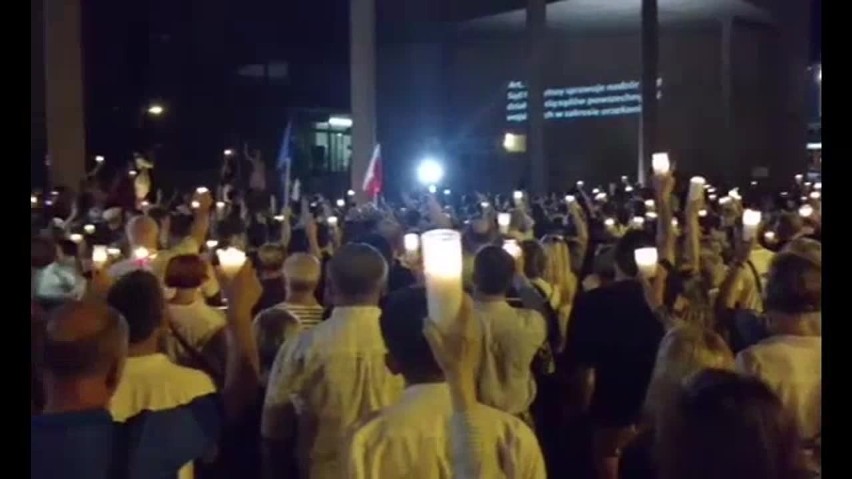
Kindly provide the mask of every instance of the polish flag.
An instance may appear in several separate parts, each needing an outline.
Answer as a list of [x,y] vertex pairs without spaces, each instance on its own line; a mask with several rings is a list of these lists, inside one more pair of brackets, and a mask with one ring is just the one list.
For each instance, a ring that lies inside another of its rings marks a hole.
[[366,173],[362,187],[362,189],[367,195],[370,200],[375,200],[382,190],[382,171],[380,145],[376,144],[375,148]]

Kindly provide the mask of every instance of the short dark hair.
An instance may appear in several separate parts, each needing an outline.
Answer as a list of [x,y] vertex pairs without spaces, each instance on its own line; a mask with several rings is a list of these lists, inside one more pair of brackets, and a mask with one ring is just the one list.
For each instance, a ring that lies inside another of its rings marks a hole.
[[653,239],[646,232],[638,230],[630,230],[623,235],[616,243],[614,253],[615,265],[621,272],[630,277],[634,277],[639,273],[635,260],[635,250],[640,248],[652,246],[654,245]]
[[547,263],[547,257],[541,244],[535,240],[524,240],[520,245],[523,253],[524,263],[524,273],[527,278],[532,279],[540,278],[544,273]]
[[64,379],[71,379],[107,373],[117,360],[125,354],[128,338],[128,327],[119,312],[101,303],[74,301],[68,301],[52,311],[44,325],[44,334],[41,346],[42,359],[41,364],[45,371]]
[[393,251],[390,242],[383,236],[377,233],[369,233],[358,238],[355,242],[365,244],[373,247],[382,255],[387,263],[392,265],[393,259]]
[[474,259],[473,281],[477,289],[484,294],[493,295],[505,294],[511,287],[515,271],[515,261],[513,257],[501,247],[493,245],[489,245],[481,248],[477,253]]
[[380,317],[380,327],[384,341],[390,355],[408,383],[419,383],[431,381],[443,377],[442,372],[434,357],[429,345],[423,333],[424,320],[428,317],[428,313],[426,293],[424,287],[409,287],[392,292],[387,298]]
[[360,243],[350,243],[342,247],[331,259],[329,265],[329,275],[336,291],[342,295],[355,298],[366,296],[380,291],[387,277],[388,265],[383,256],[372,246]]
[[281,244],[275,243],[266,243],[259,248],[257,253],[259,270],[269,272],[281,272],[283,267],[284,262],[287,256],[285,248]]
[[192,289],[200,287],[207,278],[207,265],[199,255],[191,254],[174,256],[170,259],[166,267],[165,276],[165,285],[170,288],[187,289]]
[[789,314],[800,314],[821,311],[821,263],[817,264],[814,260],[803,255],[788,251],[784,251],[775,255],[770,265],[765,291],[765,298],[764,305],[766,310]]
[[121,313],[127,322],[129,333],[129,341],[131,345],[139,343],[149,338],[163,322],[164,298],[161,284],[155,275],[147,271],[137,270],[123,276],[114,283],[110,289],[107,299],[108,304]]

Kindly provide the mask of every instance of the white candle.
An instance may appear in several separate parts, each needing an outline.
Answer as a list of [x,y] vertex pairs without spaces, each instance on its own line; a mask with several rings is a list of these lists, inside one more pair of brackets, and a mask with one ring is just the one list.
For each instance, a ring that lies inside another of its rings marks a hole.
[[103,245],[95,245],[92,249],[92,261],[96,269],[101,269],[107,261],[109,256],[107,247]]
[[704,190],[704,186],[706,182],[705,178],[699,176],[691,177],[690,183],[689,196],[689,201],[697,201],[703,197]]
[[198,201],[193,200],[191,203],[191,207],[192,209],[196,209],[200,208],[200,202]]
[[218,201],[217,200],[216,205],[217,210],[221,210],[225,208],[226,203],[222,201]]
[[420,247],[420,237],[415,233],[407,233],[403,239],[405,252],[407,256],[412,257],[416,257],[419,251]]
[[628,186],[625,187],[625,192],[630,193],[634,191],[634,189],[633,187],[628,185]]
[[657,213],[652,211],[648,211],[645,216],[649,220],[656,220],[658,217]]
[[708,213],[706,209],[702,209],[698,211],[698,216],[701,217],[706,217]]
[[351,190],[351,189],[347,191],[347,195],[350,197],[354,196],[355,194],[354,190]]
[[38,201],[38,200],[37,196],[33,195],[31,195],[31,206],[33,206],[37,205]]
[[73,242],[78,244],[82,242],[83,240],[83,236],[79,234],[75,233],[70,235],[69,234],[69,239]]
[[207,240],[205,244],[207,248],[211,250],[215,248],[218,244],[218,241],[216,240]]
[[327,220],[328,225],[331,227],[336,228],[338,225],[338,217],[336,216],[329,216]]
[[606,193],[600,192],[595,196],[595,200],[601,202],[606,201],[607,197]]
[[795,180],[797,184],[799,184],[801,183],[803,179],[803,175],[801,174],[796,174],[794,177]]
[[96,164],[97,163],[103,163],[105,159],[104,156],[99,155],[95,157]]
[[111,257],[117,257],[121,256],[121,250],[118,248],[107,248],[107,254]]
[[571,204],[572,204],[576,201],[576,197],[573,195],[566,195],[565,198],[565,202],[570,205]]
[[86,224],[83,229],[84,229],[84,232],[89,235],[94,234],[96,229],[94,225],[90,224]]
[[632,218],[631,223],[635,228],[640,228],[644,227],[645,219],[645,218],[641,216],[637,216]]
[[716,201],[718,197],[717,196],[716,194],[709,194],[708,197],[709,200],[712,201]]
[[819,200],[821,197],[821,192],[819,191],[814,191],[809,194],[810,199],[817,200]]
[[513,198],[516,204],[521,201],[522,201],[524,197],[524,193],[523,192],[519,190],[515,190],[513,193]]
[[337,199],[336,204],[338,208],[343,208],[345,205],[346,204],[344,199],[340,198],[341,199]]
[[201,186],[196,189],[196,193],[200,195],[205,194],[209,192],[209,190],[207,187]]
[[497,218],[498,222],[499,230],[502,235],[508,233],[511,219],[510,213],[501,212],[503,213],[499,213]]
[[447,195],[451,195],[451,190],[449,189],[444,189],[443,194],[449,196]]
[[811,217],[814,211],[813,207],[811,205],[805,204],[800,207],[798,211],[799,215],[804,218],[808,218]]
[[221,268],[226,277],[232,278],[237,274],[244,264],[246,260],[246,254],[242,251],[233,247],[228,247],[230,248],[217,250],[216,252],[219,262]]
[[581,181],[577,181],[576,185],[578,189],[582,189],[584,185],[584,181],[580,180]]
[[641,274],[647,278],[653,277],[656,273],[658,261],[658,252],[656,248],[651,247],[635,249],[634,254],[634,259]]
[[138,247],[133,250],[133,257],[138,260],[142,260],[147,259],[150,255],[150,253],[148,249],[144,247]]
[[505,239],[502,248],[514,258],[517,259],[521,257],[522,251],[516,239]]
[[136,176],[137,175],[137,171],[135,170],[130,170],[128,173],[128,175],[132,178]]
[[654,200],[650,199],[646,200],[645,200],[644,204],[647,209],[652,209],[655,207],[655,203]]
[[770,243],[774,242],[776,235],[774,231],[766,231],[764,234],[764,240]]
[[822,187],[822,183],[820,182],[815,182],[813,186],[814,190],[821,191]]
[[480,203],[481,208],[484,209],[488,208],[490,205],[489,203],[484,201]]
[[655,175],[663,175],[668,173],[670,169],[670,162],[669,158],[668,153],[662,152],[660,153],[654,153],[652,156],[652,167]]
[[759,224],[761,220],[761,212],[756,210],[746,209],[743,213],[742,219],[743,225],[743,240],[748,241],[754,238]]
[[434,185],[430,185],[428,188],[429,193],[431,194],[435,194],[437,190],[437,187]]
[[615,225],[615,220],[612,218],[606,218],[604,222],[604,225],[608,228],[613,228]]
[[424,275],[427,294],[427,302],[430,319],[439,323],[445,323],[455,320],[461,306],[462,294],[462,254],[461,235],[457,231],[445,229],[438,229],[424,233],[421,237]]
[[284,215],[277,215],[273,217],[274,220],[278,222],[283,222],[285,219]]

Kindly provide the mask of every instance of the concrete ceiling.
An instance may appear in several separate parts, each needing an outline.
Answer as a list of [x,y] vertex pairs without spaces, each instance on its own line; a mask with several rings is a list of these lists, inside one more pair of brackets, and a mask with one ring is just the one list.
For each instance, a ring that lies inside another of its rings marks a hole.
[[[547,18],[549,29],[579,31],[638,28],[641,14],[641,0],[563,0],[547,4]],[[734,17],[761,23],[772,23],[772,17],[768,12],[745,0],[658,0],[659,20],[663,24],[692,23]],[[460,31],[474,33],[511,33],[523,31],[525,27],[526,13],[524,8],[468,21],[460,26]]]

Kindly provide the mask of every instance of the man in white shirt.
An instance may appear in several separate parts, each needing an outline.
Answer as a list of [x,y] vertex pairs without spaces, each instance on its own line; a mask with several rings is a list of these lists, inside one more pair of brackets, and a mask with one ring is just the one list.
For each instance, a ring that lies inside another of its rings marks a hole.
[[765,296],[765,303],[771,336],[755,345],[740,352],[737,357],[737,368],[741,372],[759,377],[778,395],[787,410],[796,420],[802,440],[807,442],[819,438],[821,430],[821,254],[807,256],[790,252],[782,252],[775,256],[770,267]]
[[[286,477],[291,467],[288,456],[292,450],[292,439],[296,436],[296,449],[299,477],[315,479],[338,479],[343,475],[346,439],[356,423],[397,400],[402,390],[402,381],[388,370],[385,362],[386,348],[380,332],[378,303],[386,280],[388,266],[380,253],[370,246],[354,243],[345,246],[334,256],[329,265],[329,284],[334,310],[330,318],[303,334],[283,344],[270,372],[261,426],[264,443],[264,468],[268,477]],[[293,426],[294,414],[298,423],[296,432]]]
[[[485,404],[514,415],[526,414],[536,395],[536,385],[531,370],[531,364],[536,354],[543,345],[547,336],[547,327],[544,317],[534,309],[517,309],[510,306],[505,297],[512,285],[516,272],[516,264],[514,258],[500,247],[488,246],[481,249],[475,257],[474,272],[475,295],[474,302],[474,315],[481,324],[483,337],[483,352],[478,375],[478,397]],[[525,307],[532,307],[525,298],[540,298],[533,290],[532,294],[521,294]],[[517,284],[523,288],[524,284]]]
[[[387,362],[391,370],[405,377],[407,386],[399,401],[384,409],[355,432],[349,447],[347,477],[354,479],[425,479],[458,477],[465,462],[474,461],[481,472],[489,471],[481,477],[495,478],[537,479],[546,477],[542,455],[534,434],[521,420],[499,410],[480,404],[473,405],[466,413],[477,420],[476,437],[473,449],[464,450],[465,443],[453,423],[453,403],[450,389],[423,333],[424,321],[429,321],[424,288],[407,288],[392,294],[383,308],[380,324],[384,341],[388,348]],[[462,457],[474,453],[479,457]],[[500,453],[508,456],[501,460]]]

